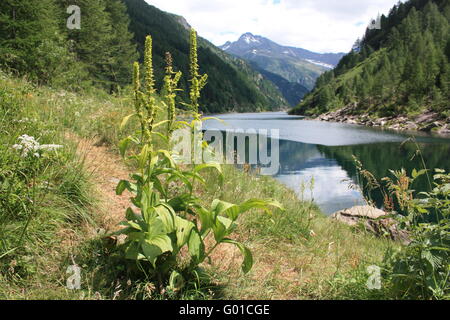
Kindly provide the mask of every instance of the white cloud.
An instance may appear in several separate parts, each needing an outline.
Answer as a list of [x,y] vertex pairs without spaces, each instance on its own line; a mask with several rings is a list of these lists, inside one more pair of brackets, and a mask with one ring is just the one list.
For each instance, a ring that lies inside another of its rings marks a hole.
[[227,41],[236,41],[241,34],[248,32],[266,37],[280,44],[303,48],[318,52],[348,52],[356,39],[362,36],[369,21],[380,13],[388,13],[390,8],[399,0],[347,0],[343,1],[327,0],[145,0],[150,4],[162,10],[184,16],[187,20],[199,33],[203,37],[220,46]]

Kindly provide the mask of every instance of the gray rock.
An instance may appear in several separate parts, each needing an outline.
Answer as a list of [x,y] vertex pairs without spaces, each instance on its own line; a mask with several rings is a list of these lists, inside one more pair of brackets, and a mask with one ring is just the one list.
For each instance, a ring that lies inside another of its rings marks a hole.
[[420,127],[415,123],[410,121],[408,121],[405,126],[405,129],[408,130],[416,130]]
[[387,213],[379,209],[369,206],[356,206],[351,208],[339,211],[333,214],[331,218],[351,226],[363,225],[366,230],[379,236],[388,235],[392,240],[399,241],[405,244],[410,243],[408,232],[400,228],[396,220],[388,216]]
[[450,125],[448,124],[447,124],[443,126],[442,127],[438,132],[440,134],[450,134]]
[[420,129],[422,131],[428,132],[435,128],[439,127],[439,123],[437,122],[431,122],[433,123],[428,123],[422,126]]
[[433,122],[439,118],[439,116],[437,113],[433,112],[427,112],[423,114],[417,117],[416,116],[415,122],[419,124]]

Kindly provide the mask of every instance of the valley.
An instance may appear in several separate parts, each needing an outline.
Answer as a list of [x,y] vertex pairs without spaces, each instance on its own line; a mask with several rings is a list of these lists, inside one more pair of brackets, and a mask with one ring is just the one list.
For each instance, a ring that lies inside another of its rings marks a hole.
[[[1,0],[0,5],[0,300],[142,300],[168,317],[197,312],[214,318],[210,303],[231,300],[245,305],[261,299],[270,307],[273,300],[450,300],[450,27],[450,1],[432,0],[332,2],[276,0],[272,1],[100,0]],[[203,307],[182,303],[183,309],[174,308],[177,300],[200,301]],[[385,12],[367,27],[376,10]]]

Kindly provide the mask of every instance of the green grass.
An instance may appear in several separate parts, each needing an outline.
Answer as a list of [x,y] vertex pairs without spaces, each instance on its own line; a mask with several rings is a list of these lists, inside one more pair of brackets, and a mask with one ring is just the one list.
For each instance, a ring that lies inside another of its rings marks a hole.
[[[45,165],[37,171],[37,179],[50,182],[54,187],[39,205],[28,229],[25,242],[12,252],[26,220],[13,218],[0,211],[7,223],[1,227],[0,276],[0,299],[157,299],[166,298],[189,299],[375,299],[388,297],[384,291],[369,291],[365,285],[368,276],[366,270],[367,266],[381,264],[384,253],[393,243],[353,229],[330,220],[313,204],[299,200],[295,193],[269,177],[258,177],[229,166],[224,167],[224,184],[219,186],[215,174],[208,175],[206,186],[196,188],[196,193],[207,203],[216,198],[235,203],[251,198],[276,198],[287,210],[274,212],[272,216],[252,211],[241,218],[235,237],[246,244],[254,253],[255,266],[249,275],[243,275],[240,269],[241,256],[225,245],[214,254],[211,262],[203,265],[206,274],[197,284],[192,281],[182,295],[168,293],[161,297],[153,285],[127,271],[129,267],[98,229],[103,227],[101,201],[92,189],[93,180],[75,150],[77,145],[68,137],[68,133],[74,133],[81,137],[96,138],[97,144],[104,144],[114,151],[120,138],[133,130],[132,122],[122,134],[118,129],[122,118],[131,113],[132,103],[126,94],[114,98],[97,91],[76,94],[48,88],[35,87],[22,80],[14,79],[0,74],[0,89],[3,123],[0,134],[1,146],[1,171],[13,170],[11,146],[21,134],[41,136],[42,143],[59,143],[65,146],[52,161],[50,165]],[[67,267],[72,264],[72,256],[82,269],[82,291],[70,291],[65,288]],[[37,119],[29,124],[5,125],[26,117]],[[19,215],[24,213],[17,209]]]
[[[66,297],[64,288],[65,271],[61,267],[63,261],[67,259],[72,249],[71,242],[76,242],[85,237],[85,225],[94,226],[96,222],[91,210],[96,200],[90,195],[91,183],[81,161],[75,153],[75,145],[64,138],[64,131],[59,123],[47,121],[48,114],[44,112],[39,99],[33,97],[40,92],[26,82],[7,79],[2,75],[0,82],[0,114],[0,186],[1,190],[0,227],[0,299],[33,298],[47,298]],[[35,137],[42,144],[58,144],[63,145],[62,149],[34,159],[23,159],[18,151],[11,149],[18,141],[18,137],[24,134]]]

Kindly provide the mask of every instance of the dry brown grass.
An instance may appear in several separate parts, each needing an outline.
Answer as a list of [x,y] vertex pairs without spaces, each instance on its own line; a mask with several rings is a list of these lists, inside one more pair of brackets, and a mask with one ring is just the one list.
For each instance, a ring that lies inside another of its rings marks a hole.
[[110,150],[107,146],[99,145],[97,139],[92,139],[80,138],[73,134],[69,134],[69,139],[77,143],[77,153],[83,161],[85,166],[85,170],[90,174],[94,185],[94,190],[97,199],[101,201],[94,210],[96,210],[102,226],[107,231],[116,231],[120,222],[124,219],[125,211],[130,205],[130,195],[127,191],[121,196],[116,195],[116,187],[119,181],[124,179],[128,179],[130,172],[120,156]]

